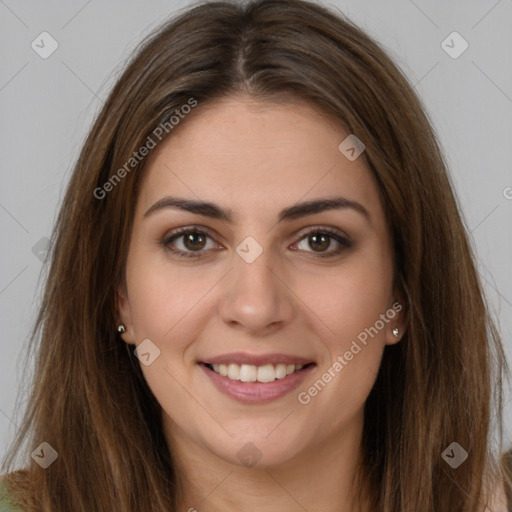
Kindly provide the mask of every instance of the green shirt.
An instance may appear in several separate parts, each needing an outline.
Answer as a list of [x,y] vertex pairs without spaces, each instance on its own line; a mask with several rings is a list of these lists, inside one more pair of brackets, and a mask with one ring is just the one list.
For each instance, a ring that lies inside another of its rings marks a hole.
[[10,503],[8,499],[8,495],[5,482],[0,479],[0,512],[21,512],[21,509],[13,507]]

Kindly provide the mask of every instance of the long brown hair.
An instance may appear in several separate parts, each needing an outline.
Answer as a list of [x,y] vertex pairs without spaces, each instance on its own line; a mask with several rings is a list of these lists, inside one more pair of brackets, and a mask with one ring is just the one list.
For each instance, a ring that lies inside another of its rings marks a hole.
[[[400,343],[386,348],[376,383],[366,403],[360,476],[370,485],[369,497],[372,507],[384,512],[475,512],[483,510],[488,479],[497,469],[491,418],[495,411],[498,441],[502,435],[502,382],[507,370],[502,345],[486,305],[475,266],[473,252],[434,132],[421,104],[405,77],[379,45],[341,14],[303,0],[258,0],[249,2],[207,2],[188,8],[145,39],[119,78],[90,131],[73,172],[52,236],[49,253],[50,264],[41,307],[26,351],[35,356],[35,370],[23,421],[2,467],[12,494],[29,511],[59,512],[112,510],[154,512],[174,511],[180,491],[180,475],[162,433],[160,407],[117,334],[116,289],[124,280],[124,271],[136,199],[146,159],[125,165],[149,138],[160,144],[154,134],[157,127],[167,122],[165,135],[173,137],[168,118],[193,98],[198,112],[204,103],[233,94],[247,94],[264,101],[284,101],[288,98],[302,98],[353,133],[367,146],[363,156],[376,179],[393,242],[396,283],[404,298],[408,320],[407,332]],[[29,455],[44,441],[59,453],[56,462],[42,470]],[[453,470],[442,457],[443,451],[455,441],[470,455],[461,466]],[[24,468],[13,472],[16,455]]]

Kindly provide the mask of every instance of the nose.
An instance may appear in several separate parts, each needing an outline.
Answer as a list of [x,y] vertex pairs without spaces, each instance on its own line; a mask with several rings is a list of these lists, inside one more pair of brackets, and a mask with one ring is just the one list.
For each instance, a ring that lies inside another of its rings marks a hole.
[[264,336],[271,333],[290,322],[294,314],[293,299],[293,293],[289,287],[285,275],[272,265],[272,256],[269,251],[264,251],[255,261],[248,263],[236,254],[234,255],[233,268],[225,280],[223,294],[220,305],[220,314],[223,321],[230,326],[254,335]]

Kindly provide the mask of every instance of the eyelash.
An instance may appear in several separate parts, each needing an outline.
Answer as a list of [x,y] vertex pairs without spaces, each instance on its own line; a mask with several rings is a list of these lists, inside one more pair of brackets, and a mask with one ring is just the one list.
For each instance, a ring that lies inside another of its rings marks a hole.
[[[176,239],[192,233],[202,235],[214,239],[208,231],[196,226],[178,228],[169,234],[161,241],[161,245],[170,252],[182,258],[202,258],[205,251],[184,251],[171,248],[170,244]],[[312,234],[326,235],[339,243],[341,247],[333,251],[323,253],[312,251],[305,252],[313,252],[318,258],[331,258],[336,256],[346,249],[350,248],[352,245],[347,238],[343,237],[340,233],[329,228],[318,228],[316,227],[303,234],[299,242],[306,238]]]

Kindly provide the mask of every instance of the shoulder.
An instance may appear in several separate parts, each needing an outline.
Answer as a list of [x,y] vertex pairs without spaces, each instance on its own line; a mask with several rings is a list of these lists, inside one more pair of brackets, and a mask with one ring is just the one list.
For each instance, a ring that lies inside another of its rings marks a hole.
[[12,504],[9,494],[7,480],[5,475],[0,475],[0,512],[23,512],[22,509]]

